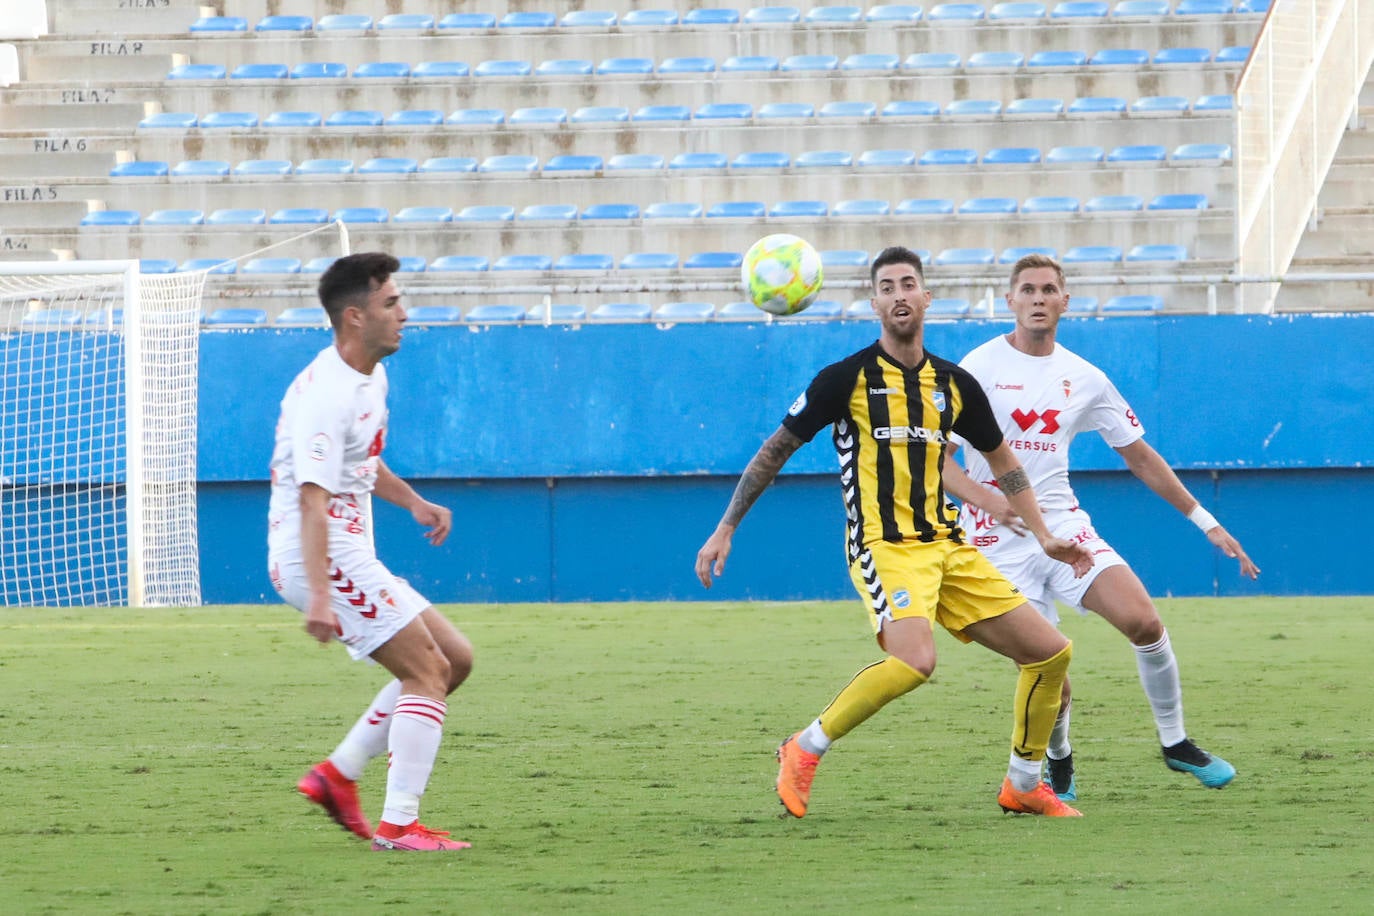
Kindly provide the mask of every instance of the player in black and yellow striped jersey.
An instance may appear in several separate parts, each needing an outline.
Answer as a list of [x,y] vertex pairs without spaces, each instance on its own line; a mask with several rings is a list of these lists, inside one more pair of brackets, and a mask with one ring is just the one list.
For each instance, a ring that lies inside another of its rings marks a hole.
[[923,319],[930,300],[919,256],[905,248],[887,248],[872,262],[873,306],[882,326],[878,342],[822,370],[745,468],[722,520],[697,554],[696,573],[706,588],[722,573],[739,522],[793,453],[827,425],[832,427],[847,515],[849,568],[852,580],[869,610],[885,658],[859,671],[809,727],[788,738],[779,749],[778,795],[790,814],[804,816],[817,763],[831,745],[889,702],[923,684],[936,667],[933,624],[937,622],[963,642],[979,642],[1018,664],[1011,755],[998,801],[1004,810],[1055,816],[1078,816],[1040,780],[1040,771],[1071,655],[1071,646],[965,538],[943,488],[944,445],[954,433],[985,454],[1001,488],[1048,555],[1072,565],[1079,576],[1091,568],[1092,558],[1080,545],[1053,537],[1045,526],[1023,469],[1005,442],[982,389],[965,370],[924,350]]

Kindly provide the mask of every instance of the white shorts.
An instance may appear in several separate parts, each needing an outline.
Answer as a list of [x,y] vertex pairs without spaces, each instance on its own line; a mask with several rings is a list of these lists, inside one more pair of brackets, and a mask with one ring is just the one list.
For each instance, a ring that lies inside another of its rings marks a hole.
[[[360,546],[356,549],[335,549],[330,560],[330,575],[333,586],[332,608],[338,620],[339,632],[337,636],[354,660],[365,659],[387,642],[431,604],[402,579],[392,575],[370,550]],[[287,550],[269,557],[269,573],[273,586],[285,601],[303,612],[309,604],[310,592],[300,551]]]
[[[1087,513],[1080,508],[1043,511],[1046,523],[1052,535],[1083,544],[1093,556],[1093,566],[1084,577],[1075,578],[1072,567],[1050,557],[1040,549],[1033,536],[1018,537],[1000,526],[973,540],[999,570],[1016,586],[1043,617],[1057,625],[1060,620],[1055,601],[1071,606],[1081,614],[1087,614],[1081,600],[1098,575],[1108,568],[1127,565],[1125,561],[1095,530]],[[996,542],[986,543],[995,532]]]

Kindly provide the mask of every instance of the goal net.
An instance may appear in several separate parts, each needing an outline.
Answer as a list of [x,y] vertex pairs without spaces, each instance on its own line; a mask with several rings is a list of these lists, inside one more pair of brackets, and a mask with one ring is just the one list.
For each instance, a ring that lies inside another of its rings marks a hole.
[[32,606],[101,605],[197,605],[201,602],[196,513],[196,461],[198,340],[204,272],[141,276],[136,262],[77,262],[0,263],[0,545],[0,604]]

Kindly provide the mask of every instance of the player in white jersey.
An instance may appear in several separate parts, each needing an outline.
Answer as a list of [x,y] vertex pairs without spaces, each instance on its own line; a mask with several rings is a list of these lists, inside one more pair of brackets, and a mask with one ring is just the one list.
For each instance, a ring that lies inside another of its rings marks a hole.
[[[977,450],[965,449],[966,475],[946,465],[946,491],[963,501],[960,523],[971,539],[1050,621],[1058,623],[1055,601],[1103,616],[1132,642],[1142,685],[1152,710],[1167,767],[1194,775],[1205,787],[1222,788],[1236,776],[1234,766],[1194,745],[1185,731],[1178,665],[1163,624],[1142,583],[1128,565],[1093,529],[1090,517],[1079,506],[1069,481],[1069,445],[1077,433],[1095,429],[1124,459],[1133,474],[1206,533],[1208,541],[1239,562],[1241,573],[1253,579],[1260,572],[1239,544],[1191,494],[1160,455],[1144,441],[1139,419],[1102,370],[1056,343],[1056,330],[1069,301],[1061,268],[1052,258],[1031,254],[1014,265],[1007,301],[1016,321],[1014,330],[975,349],[961,363],[983,386],[1007,442],[1023,464],[1052,535],[1084,544],[1094,556],[1094,567],[1082,578],[1062,574],[1063,564],[1043,561],[1034,539],[1021,537],[1020,521],[995,486],[994,476]],[[1066,680],[1060,712],[1047,753],[1050,785],[1062,799],[1077,798],[1069,733],[1070,687]]]
[[[399,349],[406,313],[392,275],[400,266],[396,259],[381,252],[340,257],[320,278],[319,295],[334,329],[333,341],[294,380],[283,399],[272,460],[268,547],[270,580],[283,599],[305,613],[305,630],[323,645],[339,639],[354,659],[371,658],[394,675],[332,754],[298,781],[298,790],[346,829],[372,841],[373,850],[456,850],[470,846],[419,824],[418,811],[440,744],[448,694],[464,681],[472,666],[472,648],[465,636],[402,579],[394,577],[374,554],[369,506],[372,494],[409,510],[433,546],[442,545],[452,526],[451,510],[425,500],[387,467],[382,458],[387,422],[387,376],[380,360]],[[359,806],[356,785],[367,761],[389,751],[387,788],[382,817],[375,834]]]

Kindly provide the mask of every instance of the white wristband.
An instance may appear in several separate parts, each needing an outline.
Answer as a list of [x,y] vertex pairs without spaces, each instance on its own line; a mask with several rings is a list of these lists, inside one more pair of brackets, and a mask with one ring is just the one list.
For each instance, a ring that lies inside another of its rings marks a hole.
[[1220,524],[1214,516],[1199,504],[1188,513],[1187,518],[1201,530],[1205,533],[1216,527]]

